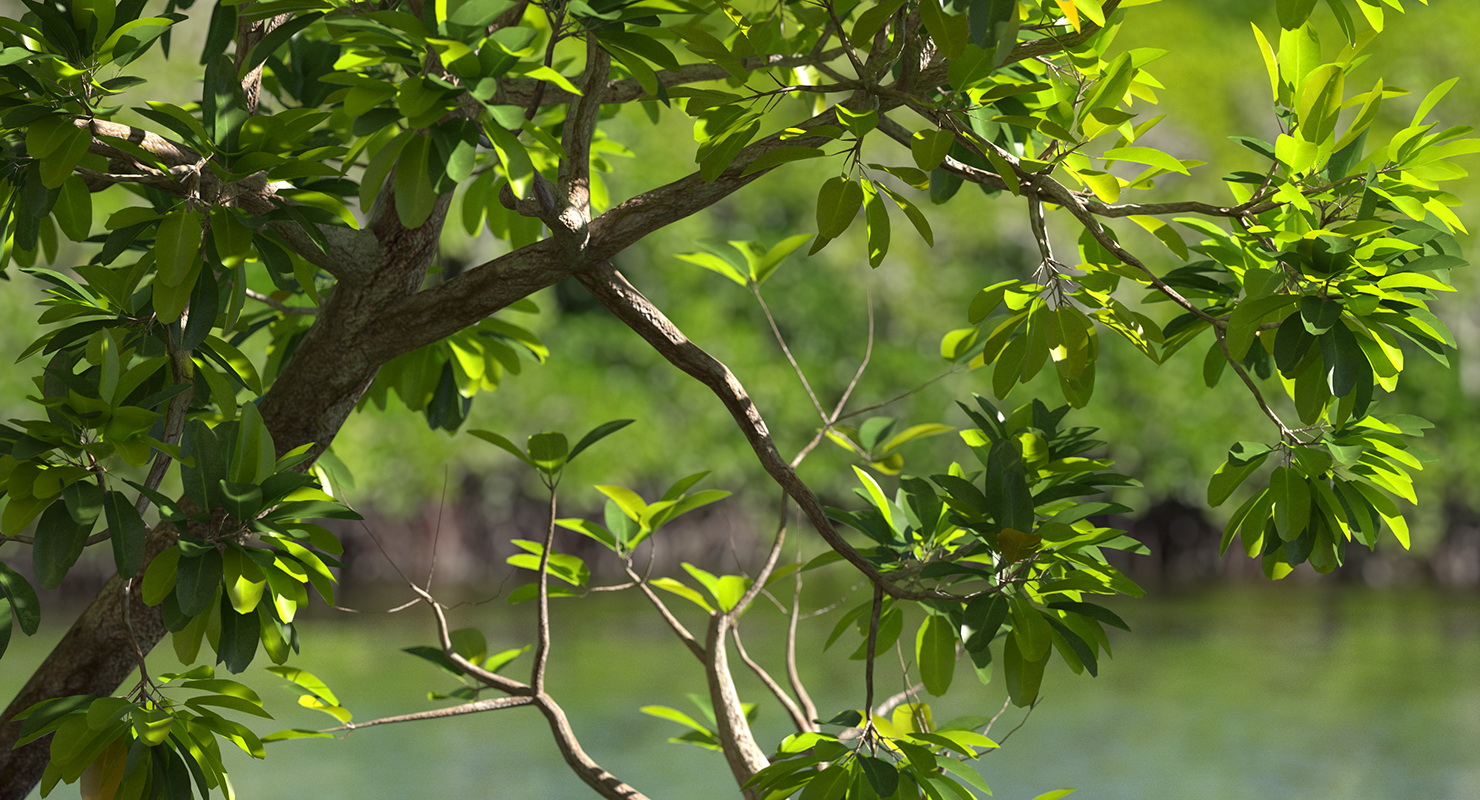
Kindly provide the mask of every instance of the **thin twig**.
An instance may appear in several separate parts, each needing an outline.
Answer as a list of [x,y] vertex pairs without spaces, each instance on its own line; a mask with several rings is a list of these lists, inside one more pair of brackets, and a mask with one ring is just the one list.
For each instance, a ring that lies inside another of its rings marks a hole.
[[807,394],[824,426],[828,426],[828,417],[804,372],[795,358],[788,345],[759,289],[759,285],[752,282],[750,288],[767,321],[775,340],[778,344],[785,358]]
[[671,612],[661,598],[654,592],[645,579],[632,570],[629,562],[624,562],[624,569],[629,576],[637,585],[639,589],[655,608],[663,620],[696,658],[703,662],[705,658],[704,648],[687,629]]
[[281,301],[259,291],[247,288],[244,293],[248,298],[266,305],[286,315],[316,316],[319,312],[318,308],[298,306],[288,306]]
[[[864,708],[866,712],[871,715],[874,707],[875,681],[874,676],[878,630],[882,611],[883,591],[881,586],[875,584],[871,609],[870,624],[866,645],[865,674],[866,690]],[[866,720],[865,731],[872,729],[872,717]]]
[[814,727],[801,708],[778,682],[760,665],[751,658],[745,648],[737,626],[732,629],[732,639],[743,663],[757,676],[785,710],[792,721],[797,732],[807,732]]
[[535,704],[535,698],[530,696],[510,696],[506,697],[484,699],[454,706],[379,718],[361,722],[354,722],[331,728],[321,729],[319,733],[353,732],[360,729],[389,724],[445,718]]
[[550,633],[548,584],[549,580],[549,559],[553,545],[557,512],[557,493],[552,485],[549,492],[547,531],[540,557],[537,577],[538,585],[537,630],[537,641],[533,661],[531,683],[536,693],[543,693],[546,667],[551,642]]

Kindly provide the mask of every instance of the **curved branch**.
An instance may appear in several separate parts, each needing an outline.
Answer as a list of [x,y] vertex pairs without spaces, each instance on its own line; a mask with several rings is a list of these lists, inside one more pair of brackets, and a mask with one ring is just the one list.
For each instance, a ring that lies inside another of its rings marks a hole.
[[542,693],[533,698],[535,705],[546,717],[557,745],[569,767],[589,786],[600,795],[611,800],[648,800],[647,796],[619,779],[595,762],[582,748],[562,708],[548,695]]
[[745,648],[737,627],[732,627],[732,637],[741,660],[762,682],[773,696],[783,707],[790,718],[795,729],[799,733],[811,731],[814,727],[801,708],[778,682],[759,664],[752,659]]
[[576,273],[577,279],[610,311],[631,328],[672,364],[710,388],[726,406],[766,471],[798,505],[826,542],[872,581],[892,596],[908,599],[961,599],[952,594],[933,590],[913,591],[894,584],[845,540],[832,523],[815,494],[799,477],[777,450],[761,415],[738,380],[728,368],[692,342],[656,307],[620,275],[610,263],[604,262],[595,268]]

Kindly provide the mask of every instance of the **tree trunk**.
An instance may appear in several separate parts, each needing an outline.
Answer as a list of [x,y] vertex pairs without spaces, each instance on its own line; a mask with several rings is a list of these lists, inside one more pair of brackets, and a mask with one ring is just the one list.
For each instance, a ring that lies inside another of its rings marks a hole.
[[[4,723],[0,725],[0,800],[23,800],[39,780],[49,760],[50,735],[15,750],[22,723],[13,719],[14,715],[45,699],[75,695],[110,695],[140,664],[140,659],[161,640],[165,632],[159,608],[145,605],[140,599],[139,583],[134,582],[128,601],[124,600],[125,585],[118,575],[109,580],[4,712]],[[145,556],[151,559],[175,541],[173,530],[166,525],[151,534]]]

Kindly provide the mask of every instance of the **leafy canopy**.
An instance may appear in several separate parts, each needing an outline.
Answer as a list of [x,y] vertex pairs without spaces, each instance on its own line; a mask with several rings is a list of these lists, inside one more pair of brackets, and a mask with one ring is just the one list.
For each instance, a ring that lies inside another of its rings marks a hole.
[[[603,521],[557,517],[556,496],[568,462],[626,424],[605,422],[577,441],[547,430],[520,444],[496,431],[472,432],[530,467],[550,492],[549,528],[508,561],[534,578],[510,598],[535,602],[535,643],[494,651],[476,629],[451,630],[436,598],[413,586],[435,613],[438,645],[411,649],[461,680],[452,714],[539,705],[567,762],[603,796],[642,796],[582,753],[543,681],[551,650],[549,598],[593,593],[590,567],[554,546],[557,528],[597,541],[701,663],[710,686],[706,722],[665,706],[646,709],[689,729],[679,740],[721,750],[746,797],[968,797],[988,789],[965,761],[996,745],[975,716],[938,725],[922,695],[945,695],[962,660],[984,682],[998,669],[1011,702],[1031,707],[1051,659],[1094,675],[1120,618],[1096,598],[1141,593],[1105,555],[1141,546],[1104,522],[1131,478],[1118,474],[1071,412],[1093,402],[1101,337],[1122,340],[1152,361],[1200,357],[1205,383],[1248,396],[1270,422],[1264,436],[1234,443],[1207,487],[1211,506],[1237,500],[1224,535],[1277,579],[1301,564],[1333,571],[1354,543],[1409,542],[1399,500],[1414,503],[1412,441],[1428,424],[1383,410],[1411,356],[1446,360],[1455,340],[1429,307],[1459,265],[1457,199],[1441,186],[1467,174],[1454,160],[1480,149],[1467,129],[1434,121],[1450,81],[1409,102],[1406,90],[1361,77],[1362,50],[1405,4],[1387,0],[1277,0],[1278,31],[1254,27],[1247,48],[1266,66],[1275,139],[1238,136],[1259,166],[1225,174],[1226,197],[1164,200],[1150,194],[1205,164],[1156,145],[1157,50],[1116,48],[1115,35],[1148,0],[835,0],[766,3],[671,0],[292,0],[165,3],[24,0],[25,14],[0,20],[0,272],[44,285],[37,339],[16,356],[36,376],[27,416],[0,426],[0,540],[9,557],[30,545],[31,578],[0,564],[0,648],[40,624],[35,583],[59,587],[87,547],[109,547],[121,581],[100,602],[128,626],[128,648],[88,621],[59,647],[103,653],[29,684],[11,708],[1,772],[13,786],[82,781],[86,797],[232,796],[219,751],[222,740],[262,758],[264,741],[330,734],[289,730],[262,737],[229,713],[268,718],[261,697],[203,661],[240,673],[262,652],[312,707],[349,722],[332,689],[287,663],[300,646],[295,618],[314,592],[332,603],[340,542],[315,520],[357,516],[336,499],[333,438],[354,406],[400,404],[435,428],[458,431],[475,400],[550,351],[508,312],[539,314],[531,294],[571,277],[674,366],[715,391],[766,470],[829,548],[821,558],[781,564],[786,511],[770,558],[753,572],[719,575],[688,563],[685,578],[648,576],[634,557],[673,519],[729,496],[683,477],[656,500],[608,483]],[[613,267],[610,259],[655,232],[801,160],[826,165],[811,226],[779,238],[675,255],[763,298],[767,279],[797,255],[861,236],[870,268],[888,269],[897,232],[935,244],[934,205],[992,202],[1025,215],[1035,260],[946,310],[938,354],[949,367],[982,376],[958,434],[969,461],[905,470],[907,444],[955,427],[847,411],[850,388],[830,411],[817,397],[818,435],[856,453],[857,497],[848,508],[824,506],[794,469],[810,450],[783,458],[737,376],[699,348]],[[756,742],[729,670],[729,637],[753,600],[821,568],[865,575],[873,598],[841,608],[827,644],[849,635],[868,670],[859,707],[822,719],[801,685],[769,684],[797,731],[769,751]],[[693,174],[624,198],[603,178],[676,156],[615,142],[609,120],[629,113],[693,123]],[[155,47],[186,59],[178,25],[207,17],[194,102],[153,101],[137,60]],[[910,647],[913,697],[887,708],[874,702],[874,661],[885,649]],[[458,275],[432,269],[447,224],[492,241],[490,257]],[[115,682],[168,631],[185,673],[143,673],[121,697]],[[1050,393],[1012,408],[996,403],[1045,372]],[[500,672],[532,650],[528,681]],[[690,633],[684,613],[705,620],[707,634]]]

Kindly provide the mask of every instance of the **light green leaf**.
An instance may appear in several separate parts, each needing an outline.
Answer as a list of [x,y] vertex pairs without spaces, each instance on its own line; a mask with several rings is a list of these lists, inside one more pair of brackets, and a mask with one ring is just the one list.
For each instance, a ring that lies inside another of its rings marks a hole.
[[623,512],[632,520],[642,522],[647,511],[648,505],[637,493],[624,487],[612,485],[598,485],[594,487],[613,500]]
[[651,581],[650,584],[655,587],[687,599],[704,610],[712,613],[714,609],[702,595],[690,587],[673,578],[661,577]]
[[1149,147],[1139,146],[1116,147],[1106,151],[1102,157],[1107,161],[1127,161],[1151,166],[1167,171],[1190,175],[1188,170],[1181,161],[1166,153]]

